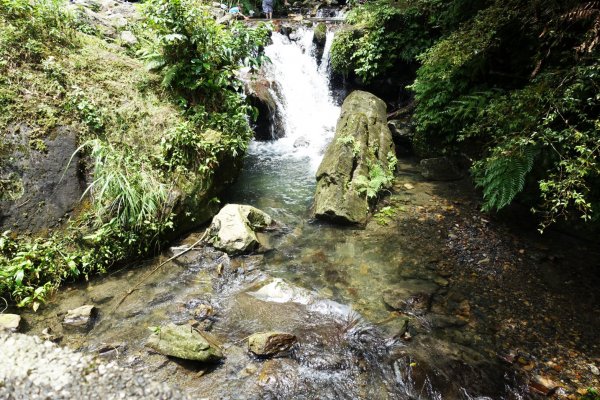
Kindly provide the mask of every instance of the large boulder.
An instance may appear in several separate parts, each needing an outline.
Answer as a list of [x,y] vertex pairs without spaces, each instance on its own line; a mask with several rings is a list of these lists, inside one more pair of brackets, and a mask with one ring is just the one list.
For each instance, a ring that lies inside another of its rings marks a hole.
[[372,196],[387,185],[395,163],[395,150],[390,131],[387,125],[385,103],[374,95],[361,91],[354,91],[346,99],[343,104],[340,118],[337,124],[335,137],[327,149],[316,176],[317,186],[315,197],[315,216],[318,218],[353,224],[365,224],[369,210],[367,195]]
[[147,346],[162,354],[183,359],[204,362],[215,362],[223,358],[222,348],[206,333],[200,332],[188,325],[176,325],[172,323],[158,328],[148,341]]
[[280,88],[277,82],[267,78],[263,69],[258,77],[242,77],[245,82],[245,91],[252,106],[256,107],[258,111],[258,117],[254,126],[255,138],[258,140],[269,140],[281,138],[284,134],[284,123],[278,107]]
[[231,254],[239,254],[255,250],[261,247],[266,247],[266,242],[256,233],[270,227],[273,223],[272,218],[267,214],[256,208],[246,205],[226,204],[213,219],[208,231],[206,240],[216,248]]

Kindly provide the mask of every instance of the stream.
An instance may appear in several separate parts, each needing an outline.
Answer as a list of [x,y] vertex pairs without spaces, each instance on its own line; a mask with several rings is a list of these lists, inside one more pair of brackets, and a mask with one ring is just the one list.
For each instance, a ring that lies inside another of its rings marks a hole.
[[[202,235],[202,230],[191,234],[156,259],[60,291],[45,309],[27,315],[29,333],[40,334],[45,330],[63,338],[61,344],[117,361],[121,364],[173,384],[196,399],[449,399],[521,398],[519,384],[496,359],[489,340],[469,327],[467,293],[456,293],[452,303],[443,299],[449,295],[448,277],[439,267],[444,261],[445,232],[441,232],[424,210],[429,206],[452,207],[452,203],[439,203],[439,194],[460,192],[458,184],[437,185],[423,181],[411,160],[400,160],[398,180],[386,201],[401,213],[392,221],[371,220],[364,229],[351,229],[313,221],[310,210],[315,187],[315,174],[324,151],[334,134],[341,107],[329,82],[328,55],[333,35],[330,31],[321,61],[315,60],[311,29],[298,29],[290,39],[276,32],[265,52],[272,61],[267,70],[267,76],[278,81],[281,90],[275,94],[284,122],[285,136],[277,140],[251,142],[239,181],[224,194],[223,203],[250,204],[268,213],[283,226],[271,239],[272,251],[235,258],[203,245],[168,263],[120,302],[125,294],[162,261],[185,249]],[[223,345],[226,360],[214,366],[199,365],[156,354],[143,345],[151,333],[148,328],[168,323],[193,324],[212,333]],[[272,330],[293,332],[299,341],[289,355],[265,360],[249,355],[244,341],[250,334]],[[59,321],[66,310],[93,303],[100,311],[93,329],[86,333],[65,332]],[[415,289],[426,294],[426,306],[404,314],[393,311],[382,299]],[[404,190],[405,181],[414,183],[414,190]]]

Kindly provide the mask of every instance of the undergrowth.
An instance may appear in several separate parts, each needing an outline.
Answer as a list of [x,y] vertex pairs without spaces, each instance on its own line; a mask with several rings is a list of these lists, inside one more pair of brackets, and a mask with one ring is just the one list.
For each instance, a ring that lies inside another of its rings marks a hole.
[[[22,306],[38,307],[61,282],[105,272],[114,265],[155,254],[176,228],[176,213],[192,214],[198,210],[181,208],[184,203],[200,206],[213,200],[207,187],[219,178],[212,175],[220,163],[243,155],[251,134],[249,115],[254,113],[242,96],[236,70],[244,65],[257,69],[265,60],[261,50],[268,36],[267,26],[250,29],[238,23],[226,28],[210,18],[205,3],[188,0],[153,0],[144,5],[145,19],[132,30],[144,33],[138,59],[131,57],[131,52],[106,42],[92,29],[85,29],[59,0],[0,0],[0,105],[5,110],[0,117],[0,131],[5,131],[16,124],[25,123],[32,129],[35,145],[59,127],[68,125],[77,128],[83,157],[87,162],[91,182],[86,191],[81,213],[62,231],[35,239],[6,231],[0,237],[0,295]],[[194,197],[196,202],[182,202],[184,196]]]

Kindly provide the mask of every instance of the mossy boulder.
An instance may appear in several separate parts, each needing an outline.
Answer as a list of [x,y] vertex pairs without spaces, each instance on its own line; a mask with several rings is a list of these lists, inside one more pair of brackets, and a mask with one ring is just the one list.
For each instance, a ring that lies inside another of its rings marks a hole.
[[154,334],[148,339],[147,346],[162,354],[183,359],[204,362],[216,362],[223,358],[223,354],[220,345],[211,337],[206,333],[200,332],[188,325],[180,325],[168,324],[168,325],[158,328]]
[[395,165],[395,150],[390,131],[387,125],[385,103],[374,95],[363,91],[354,91],[344,101],[340,118],[338,121],[334,138],[328,147],[316,175],[317,183],[315,198],[314,213],[317,218],[351,224],[362,224],[366,222],[370,207],[368,197],[372,198],[389,184],[389,179]]

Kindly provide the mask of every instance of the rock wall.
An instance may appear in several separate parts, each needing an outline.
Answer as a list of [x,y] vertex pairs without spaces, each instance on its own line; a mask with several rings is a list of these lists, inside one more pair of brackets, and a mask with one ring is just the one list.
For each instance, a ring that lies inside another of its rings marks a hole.
[[34,129],[24,124],[18,124],[10,127],[2,139],[2,150],[0,157],[0,230],[13,230],[35,232],[48,228],[56,227],[66,220],[79,203],[86,186],[84,176],[79,167],[79,155],[75,153],[78,146],[76,131],[69,127],[58,127],[51,136],[42,139],[36,138]]

